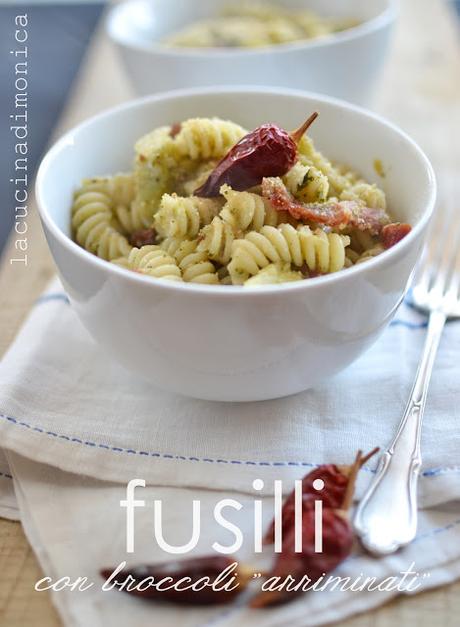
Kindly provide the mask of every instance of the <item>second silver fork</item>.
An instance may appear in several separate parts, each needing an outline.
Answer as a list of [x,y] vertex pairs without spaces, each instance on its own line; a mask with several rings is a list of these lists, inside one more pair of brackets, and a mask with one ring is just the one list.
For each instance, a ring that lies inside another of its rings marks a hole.
[[[417,524],[417,484],[421,466],[421,426],[429,384],[438,347],[446,320],[452,317],[460,317],[460,224],[458,219],[449,220],[439,212],[431,233],[438,235],[427,248],[425,258],[412,291],[413,306],[429,314],[428,328],[422,356],[409,399],[395,437],[388,449],[381,456],[375,476],[357,508],[354,520],[354,527],[365,548],[375,554],[389,554],[412,541],[416,534]],[[439,221],[442,228],[437,228]]]

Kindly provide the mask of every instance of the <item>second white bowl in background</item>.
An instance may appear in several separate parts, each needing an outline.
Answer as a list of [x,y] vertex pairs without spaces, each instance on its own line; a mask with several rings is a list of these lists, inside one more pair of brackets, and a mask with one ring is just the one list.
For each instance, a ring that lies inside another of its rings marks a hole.
[[285,0],[282,5],[292,8],[310,8],[320,15],[338,18],[349,18],[360,22],[357,26],[327,37],[259,48],[188,48],[168,47],[161,42],[168,35],[197,20],[218,15],[229,0],[128,0],[110,9],[106,22],[107,32],[118,49],[127,72],[137,93],[144,95],[178,88],[223,85],[265,85],[303,89],[331,95],[359,104],[369,104],[384,63],[390,35],[397,13],[396,0],[351,0],[339,3],[335,0]]

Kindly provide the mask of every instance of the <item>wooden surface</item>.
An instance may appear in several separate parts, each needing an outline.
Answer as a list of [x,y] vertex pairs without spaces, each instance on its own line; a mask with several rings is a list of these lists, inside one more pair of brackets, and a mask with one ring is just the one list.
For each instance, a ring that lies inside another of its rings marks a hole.
[[[454,130],[458,136],[460,109],[460,55],[454,19],[444,0],[401,0],[402,12],[390,58],[386,68],[376,108],[404,128],[422,145],[434,163],[441,186],[441,197],[449,202],[454,193],[455,170],[460,162],[460,142],[454,143]],[[61,623],[49,599],[44,593],[37,594],[32,587],[42,574],[19,524],[0,519],[0,627],[58,627]],[[32,205],[28,220],[29,262],[27,267],[11,265],[9,259],[13,257],[14,237],[5,251],[0,268],[0,355],[5,351],[13,339],[32,304],[55,271],[35,211]],[[59,126],[58,134],[92,114],[129,98],[133,95],[117,63],[118,59],[100,32],[95,38],[76,84],[69,98],[69,105]],[[388,605],[341,623],[345,627],[386,627],[403,625],[407,627],[452,627],[460,623],[460,582],[410,598],[399,598]]]

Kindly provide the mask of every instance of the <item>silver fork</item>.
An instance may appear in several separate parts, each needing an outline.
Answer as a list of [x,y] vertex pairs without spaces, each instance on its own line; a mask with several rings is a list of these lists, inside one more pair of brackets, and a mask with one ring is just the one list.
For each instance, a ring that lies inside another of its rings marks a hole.
[[412,300],[415,307],[430,315],[423,353],[408,402],[394,440],[380,458],[376,473],[358,507],[354,519],[354,527],[366,549],[377,555],[390,554],[414,539],[417,527],[417,484],[422,461],[420,446],[422,421],[430,379],[440,339],[447,319],[460,316],[460,221],[451,210],[449,217],[438,211],[424,256],[412,292]]

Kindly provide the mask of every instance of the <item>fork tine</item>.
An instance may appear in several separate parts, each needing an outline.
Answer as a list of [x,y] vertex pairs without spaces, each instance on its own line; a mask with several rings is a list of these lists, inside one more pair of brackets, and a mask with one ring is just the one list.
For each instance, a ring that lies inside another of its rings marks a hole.
[[438,297],[443,294],[448,278],[451,273],[452,265],[455,255],[457,249],[458,221],[453,215],[452,209],[445,218],[445,228],[439,242],[440,254],[435,269],[435,274],[432,285],[432,290]]
[[414,283],[421,287],[424,291],[428,291],[430,286],[433,273],[434,260],[436,255],[437,245],[437,239],[432,236],[441,228],[442,229],[445,224],[442,218],[443,211],[438,207],[434,215],[428,234],[425,246],[420,260],[415,278]]
[[450,222],[450,211],[448,211],[438,208],[435,219],[428,236],[428,243],[426,253],[425,263],[421,268],[421,273],[419,283],[426,291],[432,290],[436,284],[441,287],[440,279],[442,275],[439,271],[443,266],[446,261],[448,247],[445,242],[448,242],[451,235]]
[[414,277],[413,283],[413,287],[417,286],[417,287],[425,292],[427,291],[430,279],[430,271],[429,258],[428,245],[426,244],[423,249]]
[[446,287],[447,297],[455,301],[460,298],[459,290],[460,286],[460,224],[457,224],[456,235],[452,252],[452,256],[448,281]]

